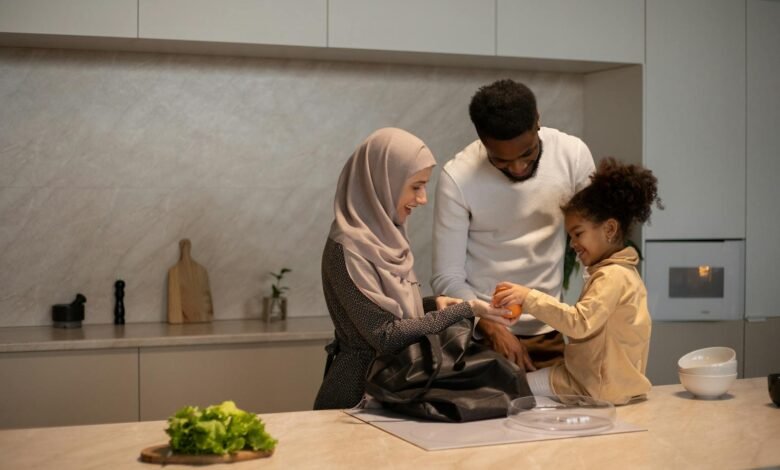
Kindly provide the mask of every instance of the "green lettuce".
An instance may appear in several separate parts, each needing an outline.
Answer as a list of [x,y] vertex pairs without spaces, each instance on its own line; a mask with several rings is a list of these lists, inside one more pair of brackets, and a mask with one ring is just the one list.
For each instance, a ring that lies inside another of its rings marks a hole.
[[169,445],[174,452],[186,454],[219,454],[234,453],[240,450],[273,451],[278,441],[272,438],[265,430],[264,424],[256,415],[237,408],[234,402],[226,401],[219,405],[212,405],[201,411],[197,406],[185,406],[168,419],[168,427],[165,431],[170,437]]

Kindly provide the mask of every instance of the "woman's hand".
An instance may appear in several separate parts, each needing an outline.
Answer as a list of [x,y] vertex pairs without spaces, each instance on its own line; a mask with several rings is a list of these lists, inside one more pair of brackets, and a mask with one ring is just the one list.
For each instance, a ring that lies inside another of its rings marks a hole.
[[436,308],[437,310],[441,310],[447,307],[458,304],[463,302],[463,300],[458,298],[454,298],[446,296],[438,296],[435,298]]
[[494,302],[500,309],[512,304],[522,305],[527,295],[531,289],[521,285],[508,282],[499,282],[496,287],[496,292],[493,298]]
[[468,302],[475,316],[480,317],[505,326],[510,326],[516,322],[517,318],[510,319],[506,318],[513,313],[509,310],[504,308],[495,308],[486,302],[478,299],[468,300]]

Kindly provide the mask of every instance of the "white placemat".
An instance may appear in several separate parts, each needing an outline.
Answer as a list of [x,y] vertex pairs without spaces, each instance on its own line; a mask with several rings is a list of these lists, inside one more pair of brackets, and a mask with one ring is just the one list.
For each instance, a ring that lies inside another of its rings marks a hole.
[[509,424],[508,418],[501,418],[463,423],[448,423],[418,420],[383,409],[367,409],[363,410],[343,410],[348,414],[425,450],[431,451],[505,444],[601,435],[645,431],[646,429],[618,419],[612,428],[590,434],[569,434],[534,432],[523,430]]

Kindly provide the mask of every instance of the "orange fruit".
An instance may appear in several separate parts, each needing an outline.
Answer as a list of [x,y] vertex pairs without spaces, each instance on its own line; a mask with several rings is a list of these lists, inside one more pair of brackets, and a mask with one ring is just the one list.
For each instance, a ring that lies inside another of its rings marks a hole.
[[512,319],[516,318],[520,316],[522,312],[522,309],[520,305],[515,304],[511,304],[506,307],[507,308],[513,313],[506,315],[505,314],[505,318]]
[[[513,313],[504,316],[505,318],[512,319],[519,317],[522,313],[522,309],[520,305],[515,304],[511,304],[504,307],[508,309]],[[498,308],[498,305],[496,305],[495,296],[498,293],[509,288],[505,286],[501,286],[496,288],[493,295],[494,296],[492,301],[493,307]]]

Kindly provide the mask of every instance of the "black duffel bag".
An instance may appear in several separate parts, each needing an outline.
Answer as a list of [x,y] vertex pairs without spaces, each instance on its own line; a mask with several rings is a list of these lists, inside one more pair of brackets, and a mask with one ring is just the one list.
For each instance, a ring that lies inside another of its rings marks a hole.
[[525,371],[488,347],[472,341],[473,321],[463,320],[438,333],[426,336],[395,354],[380,355],[375,358],[367,374],[366,392],[391,410],[414,417],[447,422],[464,422],[505,417],[511,400],[519,397],[532,395],[525,377]]

